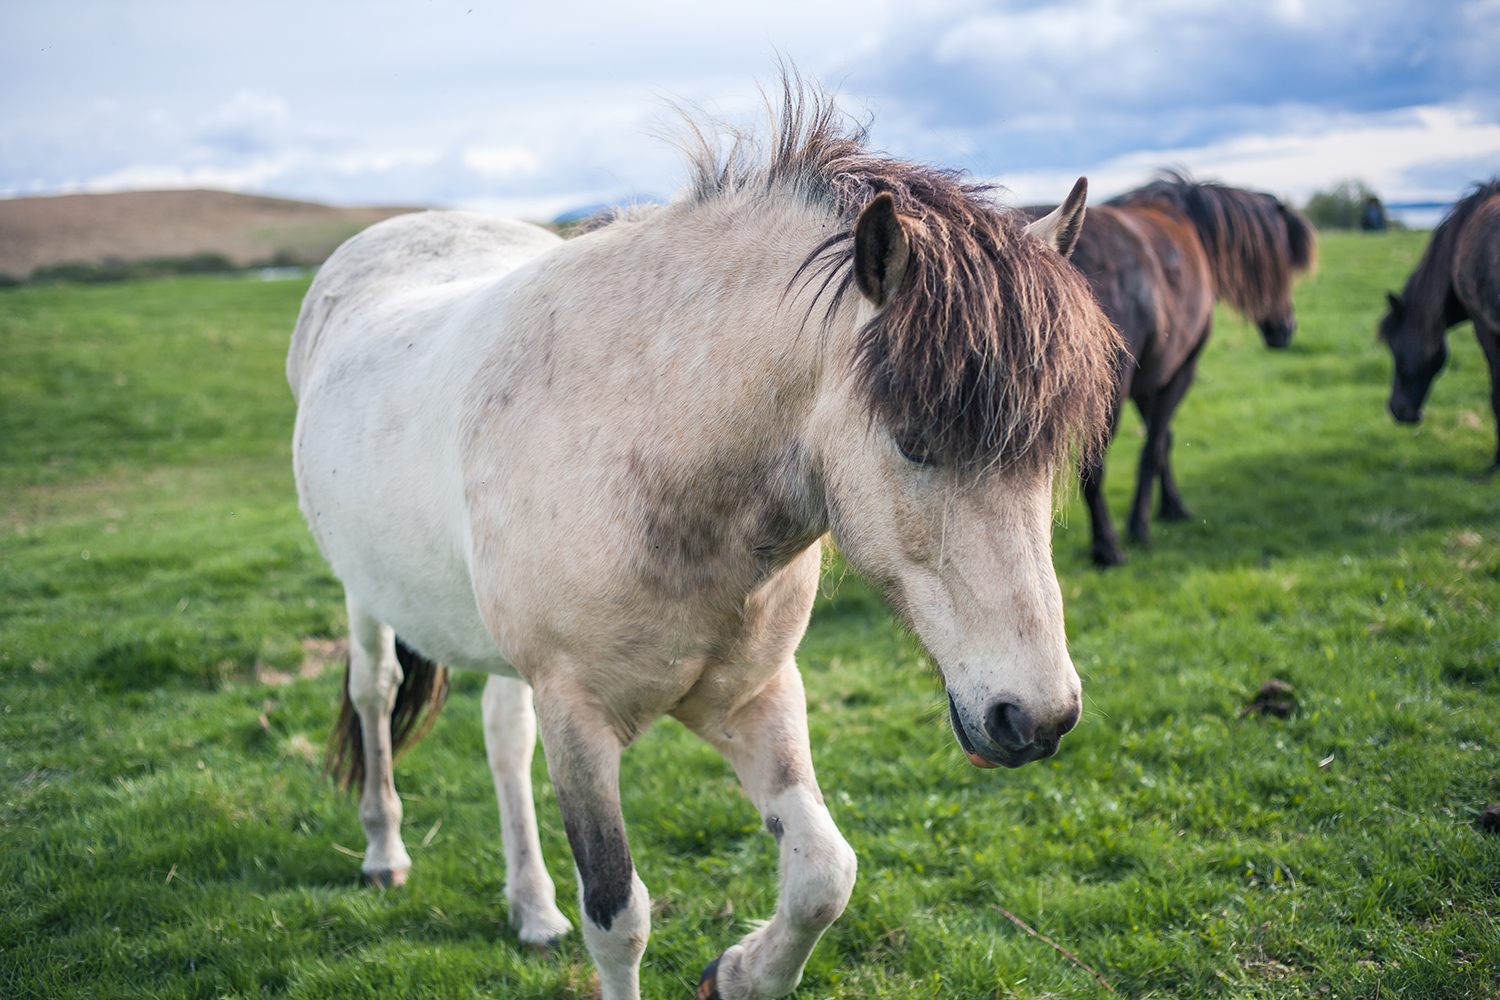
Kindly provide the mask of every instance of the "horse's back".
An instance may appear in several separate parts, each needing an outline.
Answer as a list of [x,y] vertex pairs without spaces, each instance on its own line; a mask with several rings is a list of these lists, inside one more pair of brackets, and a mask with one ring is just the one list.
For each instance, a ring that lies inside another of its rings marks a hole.
[[1150,203],[1121,206],[1091,207],[1071,260],[1087,277],[1098,301],[1120,332],[1133,359],[1142,366],[1131,385],[1145,390],[1172,376],[1199,341],[1212,310],[1213,294],[1207,258],[1189,220],[1171,207]]
[[1154,267],[1148,248],[1138,233],[1126,223],[1119,209],[1095,205],[1087,210],[1083,227],[1070,260],[1085,276],[1104,311],[1122,335],[1132,358],[1138,357],[1143,343],[1155,325]]
[[1454,266],[1454,288],[1473,320],[1493,331],[1500,330],[1500,194],[1490,198],[1475,210],[1460,235]]
[[343,329],[358,328],[362,317],[385,310],[397,301],[460,295],[476,285],[495,281],[528,261],[563,242],[557,235],[531,224],[469,212],[435,211],[398,216],[369,227],[340,246],[321,268],[302,305],[288,355],[287,376],[295,397],[300,398],[311,360],[327,347],[321,336],[336,312]]

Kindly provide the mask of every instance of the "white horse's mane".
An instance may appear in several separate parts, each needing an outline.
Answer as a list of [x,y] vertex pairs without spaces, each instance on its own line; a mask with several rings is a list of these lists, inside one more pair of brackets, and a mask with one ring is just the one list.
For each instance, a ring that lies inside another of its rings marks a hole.
[[[832,321],[853,287],[854,226],[862,211],[880,193],[891,193],[913,249],[912,268],[890,302],[860,331],[855,361],[874,416],[938,461],[987,468],[1059,461],[1070,449],[1102,446],[1119,350],[1117,335],[1079,274],[1025,231],[1025,219],[998,206],[991,185],[968,183],[961,172],[884,155],[868,148],[869,127],[840,111],[833,95],[786,69],[781,73],[779,102],[766,97],[766,122],[761,131],[740,127],[713,116],[685,111],[675,140],[686,155],[691,181],[673,204],[705,204],[729,198],[801,199],[830,213],[837,225],[835,233],[809,250],[788,287],[817,283],[813,305],[823,302],[825,323]],[[589,231],[622,220],[642,220],[659,207],[613,209],[580,228]]]

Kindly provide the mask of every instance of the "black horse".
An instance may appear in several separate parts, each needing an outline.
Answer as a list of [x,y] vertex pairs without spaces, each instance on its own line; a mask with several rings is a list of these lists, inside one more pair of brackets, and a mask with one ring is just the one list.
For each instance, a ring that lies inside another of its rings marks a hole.
[[[1128,355],[1122,360],[1111,419],[1112,431],[1126,399],[1133,400],[1147,426],[1129,524],[1131,538],[1144,545],[1149,541],[1149,504],[1156,481],[1161,483],[1160,516],[1167,521],[1189,518],[1170,468],[1170,421],[1194,379],[1199,356],[1211,333],[1214,301],[1225,300],[1257,324],[1268,347],[1287,347],[1297,326],[1291,291],[1293,275],[1312,267],[1316,250],[1314,230],[1300,214],[1271,195],[1202,182],[1169,171],[1158,180],[1088,211],[1071,260],[1085,275],[1105,311],[1122,334]],[[1098,565],[1120,564],[1126,559],[1103,497],[1104,463],[1102,454],[1084,464],[1081,482],[1092,520],[1092,557]],[[1027,208],[1026,213],[1039,216],[1048,209]]]
[[[1435,230],[1422,257],[1400,296],[1387,292],[1389,311],[1380,323],[1379,333],[1394,355],[1394,380],[1388,406],[1395,419],[1404,423],[1418,423],[1431,382],[1447,361],[1446,330],[1469,319],[1490,367],[1492,410],[1500,426],[1500,176],[1477,186],[1451,209]],[[1500,468],[1500,435],[1489,472]]]

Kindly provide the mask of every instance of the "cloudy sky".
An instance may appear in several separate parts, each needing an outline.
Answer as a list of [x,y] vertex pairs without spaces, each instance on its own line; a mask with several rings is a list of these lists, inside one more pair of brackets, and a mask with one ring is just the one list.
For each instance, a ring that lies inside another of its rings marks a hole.
[[894,153],[957,166],[1010,187],[1017,202],[1057,199],[1079,173],[1088,173],[1097,196],[1125,191],[1163,164],[1296,198],[1345,177],[1362,177],[1391,201],[1449,201],[1471,181],[1500,173],[1500,0],[1274,0],[1078,0],[1071,2],[804,0],[511,3],[486,0],[276,0],[201,2],[55,0],[0,3],[0,196],[173,187],[217,187],[337,202],[466,206],[537,218],[621,199],[666,197],[683,176],[674,152],[655,135],[670,120],[669,99],[748,116],[782,56],[840,93],[844,108],[873,118],[875,144]]

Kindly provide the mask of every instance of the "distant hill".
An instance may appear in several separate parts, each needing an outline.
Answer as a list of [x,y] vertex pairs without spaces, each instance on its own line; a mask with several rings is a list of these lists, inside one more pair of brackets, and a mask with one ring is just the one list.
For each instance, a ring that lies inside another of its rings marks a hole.
[[175,190],[0,199],[0,275],[22,280],[39,269],[68,264],[96,266],[150,260],[220,257],[239,267],[256,264],[319,264],[346,238],[383,219],[423,209],[411,207],[344,208],[291,200],[208,190]]

